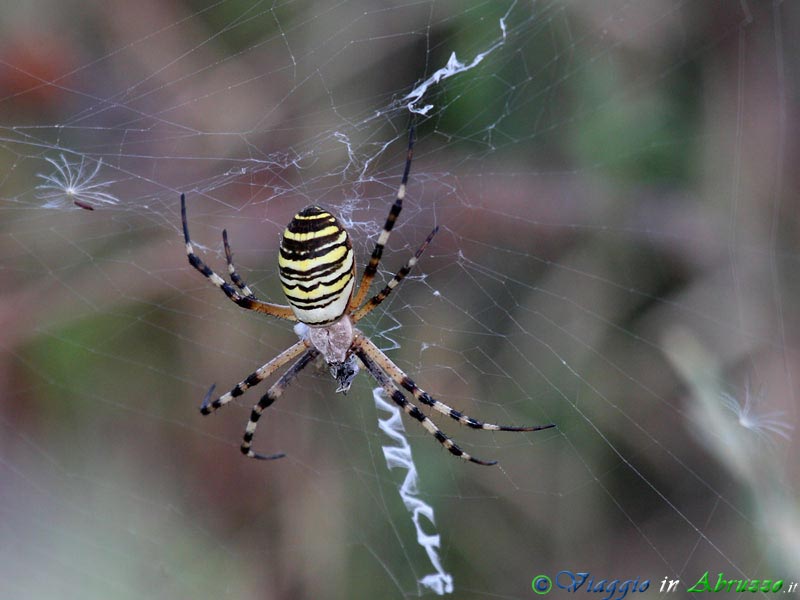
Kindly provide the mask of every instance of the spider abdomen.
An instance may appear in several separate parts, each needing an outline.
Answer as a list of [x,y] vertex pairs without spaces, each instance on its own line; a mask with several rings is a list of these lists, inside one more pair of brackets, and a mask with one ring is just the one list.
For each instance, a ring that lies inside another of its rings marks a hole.
[[299,321],[314,326],[327,325],[339,319],[345,314],[353,291],[355,268],[354,255],[348,233],[331,213],[317,206],[310,206],[296,214],[283,233],[280,246],[279,263],[280,278],[283,290],[292,309]]

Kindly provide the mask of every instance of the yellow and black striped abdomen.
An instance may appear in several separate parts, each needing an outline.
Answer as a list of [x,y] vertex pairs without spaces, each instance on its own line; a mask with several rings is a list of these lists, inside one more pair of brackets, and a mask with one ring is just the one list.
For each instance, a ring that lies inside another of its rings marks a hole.
[[355,268],[354,254],[348,234],[335,217],[327,211],[317,206],[310,206],[297,213],[285,230],[280,244],[279,270],[282,287],[290,305],[299,321],[312,325],[325,325],[340,319],[345,313],[353,291]]

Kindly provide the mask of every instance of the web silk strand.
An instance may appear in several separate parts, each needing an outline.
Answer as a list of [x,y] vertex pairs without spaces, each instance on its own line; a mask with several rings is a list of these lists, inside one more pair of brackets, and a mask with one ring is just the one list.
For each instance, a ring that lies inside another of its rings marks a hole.
[[378,418],[379,428],[392,439],[395,445],[386,445],[382,447],[388,468],[405,468],[407,472],[399,491],[400,496],[407,509],[412,515],[412,520],[416,531],[418,544],[424,548],[436,572],[425,576],[419,580],[420,584],[440,595],[453,593],[453,577],[443,569],[439,555],[440,539],[439,534],[428,534],[423,530],[421,522],[423,516],[431,525],[435,526],[434,513],[433,508],[418,497],[418,481],[417,470],[411,455],[411,449],[406,438],[400,408],[385,401],[383,389],[379,387],[373,390],[373,396],[376,407],[390,415],[384,419]]

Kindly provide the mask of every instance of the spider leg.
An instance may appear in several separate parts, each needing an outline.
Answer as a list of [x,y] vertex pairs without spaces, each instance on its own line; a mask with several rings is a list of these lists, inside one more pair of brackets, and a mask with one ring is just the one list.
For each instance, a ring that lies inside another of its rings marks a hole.
[[363,347],[356,347],[355,352],[371,374],[382,387],[388,396],[411,417],[419,421],[422,426],[441,444],[452,454],[466,461],[488,466],[495,465],[498,461],[485,461],[472,456],[462,450],[455,442],[442,432],[434,422],[420,411],[418,407],[404,397],[402,392],[392,380],[373,360]]
[[197,270],[206,277],[216,286],[222,290],[228,298],[243,308],[266,314],[291,321],[297,321],[296,317],[290,307],[261,301],[254,296],[242,296],[229,284],[221,277],[211,269],[194,253],[189,234],[186,214],[185,195],[181,193],[181,215],[187,255],[190,264]]
[[277,381],[270,388],[253,408],[243,438],[241,446],[241,451],[246,457],[263,460],[271,460],[285,457],[284,452],[271,455],[266,455],[254,452],[250,447],[260,418],[264,410],[280,397],[294,377],[311,361],[319,354],[315,349],[309,349]]
[[351,318],[354,323],[360,320],[378,306],[409,273],[416,264],[430,242],[438,231],[438,225],[430,233],[414,254],[404,266],[396,273],[391,281],[376,295],[372,298],[354,313]]
[[497,431],[526,432],[554,428],[555,424],[528,426],[507,426],[481,422],[454,409],[440,401],[433,398],[426,392],[420,388],[371,341],[362,335],[359,339],[360,346],[380,368],[384,372],[396,383],[412,393],[416,400],[457,421],[462,425],[477,429]]
[[246,283],[237,272],[233,262],[233,257],[228,240],[227,231],[225,229],[222,233],[223,237],[223,241],[229,275],[234,284],[245,293],[248,298],[255,298],[254,294]]
[[305,342],[301,340],[297,342],[277,356],[249,375],[235,386],[230,391],[211,402],[209,402],[215,388],[215,384],[211,386],[206,395],[200,408],[201,414],[206,415],[210,414],[228,403],[235,398],[242,395],[245,391],[259,383],[294,358],[301,354],[306,348]]
[[353,310],[362,304],[367,294],[372,281],[376,274],[382,255],[383,250],[389,238],[393,226],[402,209],[402,204],[406,190],[413,156],[414,130],[412,126],[409,130],[409,140],[404,171],[394,204],[391,208],[383,229],[378,239],[369,262],[366,267],[356,292],[350,302],[349,309]]

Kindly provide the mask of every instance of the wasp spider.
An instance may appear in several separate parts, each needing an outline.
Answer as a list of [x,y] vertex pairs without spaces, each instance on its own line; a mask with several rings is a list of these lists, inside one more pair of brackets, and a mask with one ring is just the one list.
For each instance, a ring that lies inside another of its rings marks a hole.
[[223,241],[230,278],[235,288],[207,266],[194,252],[187,225],[185,196],[181,194],[181,212],[186,251],[190,264],[224,292],[227,297],[241,307],[299,323],[295,328],[301,339],[248,376],[223,395],[211,400],[215,386],[211,386],[200,408],[202,415],[208,415],[227,404],[292,360],[294,364],[278,379],[253,408],[244,434],[241,450],[247,457],[267,460],[284,457],[283,452],[266,456],[250,449],[257,425],[265,409],[280,397],[293,378],[317,356],[322,355],[338,385],[337,392],[346,393],[359,370],[359,360],[395,403],[416,420],[453,455],[477,464],[492,465],[497,461],[484,461],[467,454],[446,435],[412,402],[405,397],[401,388],[412,394],[415,400],[471,428],[498,431],[538,431],[555,425],[519,427],[497,425],[478,421],[433,398],[418,386],[354,325],[379,305],[408,274],[438,230],[434,228],[409,260],[377,295],[364,302],[378,267],[383,251],[402,206],[411,167],[414,137],[411,130],[404,171],[397,195],[360,282],[355,286],[355,258],[348,233],[331,213],[317,206],[309,206],[296,214],[283,233],[278,261],[281,284],[290,306],[273,304],[259,300],[236,271],[226,231],[223,231]]

